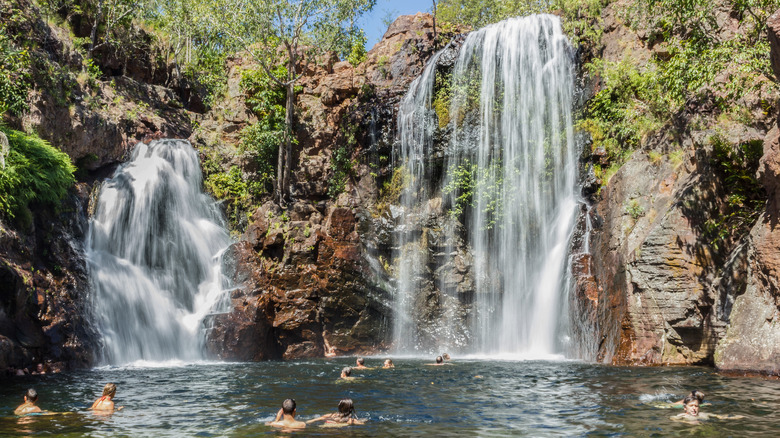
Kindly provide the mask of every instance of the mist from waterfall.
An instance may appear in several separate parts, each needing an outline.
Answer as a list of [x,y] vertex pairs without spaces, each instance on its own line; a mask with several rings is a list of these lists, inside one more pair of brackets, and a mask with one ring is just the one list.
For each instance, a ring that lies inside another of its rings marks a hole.
[[91,220],[87,241],[87,255],[92,287],[92,309],[104,341],[103,362],[110,364],[122,364],[137,361],[196,360],[202,358],[203,318],[217,307],[225,304],[225,286],[221,272],[220,254],[231,242],[218,206],[214,200],[201,191],[202,177],[197,153],[188,142],[179,140],[162,140],[136,146],[129,161],[117,169],[111,179],[103,182],[94,216]]
[[[562,352],[566,329],[566,297],[568,285],[568,248],[577,209],[576,185],[577,167],[572,114],[574,87],[573,52],[556,16],[538,15],[502,21],[468,35],[451,70],[451,98],[448,110],[450,139],[442,153],[433,150],[437,119],[433,106],[439,53],[431,59],[422,76],[415,81],[400,106],[398,129],[400,144],[394,154],[395,165],[404,165],[410,182],[402,196],[396,256],[399,261],[395,299],[394,344],[399,352],[455,350],[463,353],[541,357]],[[470,249],[474,285],[468,296],[438,275],[442,267],[456,265],[458,239],[463,239]],[[429,280],[435,282],[439,292],[437,314],[420,316],[421,291]],[[437,208],[449,211],[451,219],[421,232],[413,233]],[[431,254],[425,242],[429,233],[443,233],[447,246]],[[421,318],[435,318],[435,324],[422,335],[416,322]],[[467,309],[465,316],[458,313],[458,305]],[[436,164],[443,169],[443,176],[435,173]]]

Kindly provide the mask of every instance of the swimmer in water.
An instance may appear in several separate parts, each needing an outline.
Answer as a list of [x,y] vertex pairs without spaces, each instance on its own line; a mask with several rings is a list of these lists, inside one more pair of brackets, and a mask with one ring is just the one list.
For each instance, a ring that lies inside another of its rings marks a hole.
[[281,409],[277,415],[276,419],[272,422],[266,423],[267,425],[284,429],[301,429],[306,427],[306,423],[295,420],[296,412],[296,403],[294,399],[285,399]]
[[387,359],[384,361],[383,368],[387,369],[388,368],[394,368],[394,365],[391,359]]
[[445,361],[450,361],[451,359],[450,355],[448,353],[444,353],[443,352],[442,357]]
[[360,357],[356,359],[356,364],[355,368],[358,369],[364,369],[368,368],[365,365],[365,360],[361,357]]
[[[704,404],[705,395],[702,391],[696,390],[692,390],[689,395],[697,399],[698,400],[700,405]],[[675,405],[679,405],[679,407],[684,407],[684,399],[682,399],[672,404]]]
[[14,414],[19,416],[24,415],[43,412],[36,404],[38,397],[37,391],[31,388],[26,391],[24,398],[24,403],[16,408],[14,411]]
[[745,417],[738,415],[721,415],[704,413],[700,413],[700,403],[698,398],[692,394],[687,395],[683,401],[684,409],[684,413],[671,417],[671,419],[697,423],[700,420],[706,420],[711,418],[724,419],[740,419]]
[[435,360],[436,363],[430,364],[424,364],[426,365],[430,365],[437,366],[444,365],[444,364],[442,356],[437,356]]
[[359,420],[356,416],[353,402],[350,398],[340,400],[338,407],[338,412],[336,413],[326,414],[314,419],[308,421],[305,423],[309,424],[320,421],[324,421],[325,423],[324,427],[332,427],[350,425],[360,425],[366,422],[363,420]]
[[115,396],[116,392],[116,385],[113,383],[107,383],[104,387],[101,397],[97,399],[89,409],[94,411],[97,413],[101,413],[112,412],[116,410],[120,410],[124,407],[115,408],[113,400]]
[[346,367],[342,369],[340,377],[342,379],[350,380],[355,378],[353,377],[351,377],[352,368],[348,367]]

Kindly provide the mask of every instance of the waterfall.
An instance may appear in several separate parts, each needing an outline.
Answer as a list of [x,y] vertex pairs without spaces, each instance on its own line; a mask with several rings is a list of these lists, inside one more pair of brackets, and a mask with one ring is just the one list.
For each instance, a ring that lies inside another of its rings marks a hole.
[[[568,248],[577,208],[576,185],[577,167],[572,116],[573,92],[573,52],[556,16],[538,15],[503,21],[469,34],[451,67],[438,66],[440,51],[410,88],[399,109],[398,138],[393,161],[407,173],[409,182],[401,196],[395,245],[398,264],[395,297],[394,345],[401,352],[457,350],[473,354],[540,356],[560,353],[566,330],[565,301],[568,285]],[[463,261],[470,258],[472,284],[464,291]],[[434,139],[449,138],[438,150]],[[442,112],[442,96],[448,96],[449,104]]]
[[103,359],[106,363],[119,364],[140,360],[158,361],[175,359],[192,360],[201,358],[202,320],[224,297],[219,255],[231,242],[217,204],[201,191],[202,178],[197,153],[188,142],[179,140],[161,140],[136,146],[129,161],[117,169],[112,178],[102,184],[95,214],[91,220],[87,241],[87,256],[93,294],[92,305],[105,346]]

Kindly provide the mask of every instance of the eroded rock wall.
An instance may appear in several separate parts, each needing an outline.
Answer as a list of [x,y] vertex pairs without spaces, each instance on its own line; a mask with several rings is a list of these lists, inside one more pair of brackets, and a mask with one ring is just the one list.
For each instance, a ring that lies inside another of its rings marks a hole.
[[[762,78],[763,85],[744,95],[739,103],[749,110],[752,120],[746,123],[723,122],[713,101],[715,91],[705,92],[698,102],[689,102],[676,119],[677,126],[666,126],[644,141],[642,150],[637,150],[597,196],[591,211],[593,227],[591,262],[577,281],[577,294],[594,329],[597,360],[615,364],[712,364],[721,369],[778,373],[778,352],[780,348],[776,259],[778,236],[774,235],[777,175],[774,168],[777,143],[776,111],[761,110],[762,101],[778,101],[769,78]],[[723,238],[714,237],[719,230],[712,230],[712,222],[727,212],[728,183],[712,140],[716,135],[731,145],[765,144],[759,174],[770,201],[752,229]],[[653,47],[641,33],[626,27],[609,7],[605,17],[605,59],[616,61],[628,55],[641,61],[657,55],[663,47]],[[726,12],[718,15],[721,32],[733,34],[742,30]],[[769,21],[774,63],[777,59],[777,33],[772,30],[777,16]],[[683,147],[674,152],[675,143]]]
[[[357,66],[327,56],[315,64],[302,62],[302,91],[297,96],[296,136],[299,142],[293,153],[291,202],[285,210],[270,200],[253,212],[239,243],[230,248],[231,259],[237,270],[231,313],[215,316],[207,340],[208,350],[218,357],[235,360],[286,359],[373,352],[387,348],[391,315],[389,290],[390,274],[382,262],[390,258],[394,220],[387,208],[380,213],[376,205],[382,185],[392,177],[392,146],[394,141],[397,106],[412,81],[422,72],[426,61],[435,51],[432,16],[425,14],[399,17],[389,28],[381,41],[368,52],[366,61]],[[229,93],[231,97],[218,109],[224,114],[240,114],[228,118],[230,123],[209,122],[209,132],[197,131],[192,142],[205,153],[238,141],[236,132],[253,122],[253,115],[243,113],[246,106],[240,93]],[[335,197],[329,191],[329,181],[333,174],[332,155],[343,146],[349,151],[352,168],[343,193]],[[249,59],[235,60],[230,83],[240,81],[240,69],[253,67]],[[246,170],[251,164],[238,159],[232,162]]]

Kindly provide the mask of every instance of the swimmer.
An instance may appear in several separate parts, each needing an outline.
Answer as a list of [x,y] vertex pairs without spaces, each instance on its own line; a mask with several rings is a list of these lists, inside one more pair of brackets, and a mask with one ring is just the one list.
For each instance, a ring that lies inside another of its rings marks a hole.
[[[700,405],[704,404],[705,394],[702,392],[698,390],[692,390],[689,395],[697,399],[698,400]],[[675,405],[679,405],[679,407],[684,407],[684,399],[682,399],[672,404]]]
[[356,369],[364,369],[368,368],[365,366],[365,360],[361,357],[360,357],[356,359]]
[[681,420],[691,422],[697,422],[700,420],[706,420],[711,418],[724,419],[740,419],[745,417],[738,415],[721,415],[704,413],[700,413],[700,403],[698,398],[691,393],[683,399],[684,412],[670,418],[674,420]]
[[345,379],[350,380],[355,378],[351,376],[352,368],[348,367],[346,367],[342,369],[340,377],[341,379]]
[[435,360],[437,362],[435,363],[431,364],[427,364],[425,365],[430,365],[437,366],[444,365],[442,356],[437,356]]
[[387,369],[388,368],[394,368],[394,365],[391,359],[387,359],[384,361],[383,368]]
[[113,400],[115,396],[116,392],[116,385],[113,383],[107,383],[104,387],[101,397],[97,399],[89,409],[100,413],[111,412],[115,410],[120,410],[124,407],[115,408]]
[[14,415],[24,415],[43,412],[36,404],[38,397],[37,391],[31,388],[27,390],[24,396],[24,403],[16,408],[14,411]]
[[443,352],[442,357],[445,361],[450,361],[451,359],[450,355],[448,353],[444,353]]
[[360,425],[366,422],[363,420],[359,420],[356,416],[353,402],[350,398],[340,400],[338,407],[338,412],[336,413],[326,414],[317,418],[307,421],[306,424],[309,424],[320,421],[326,421],[324,427],[329,427],[348,425]]
[[296,410],[296,403],[294,399],[285,399],[281,409],[276,418],[273,422],[266,423],[266,425],[287,429],[301,429],[306,427],[306,423],[295,420]]

